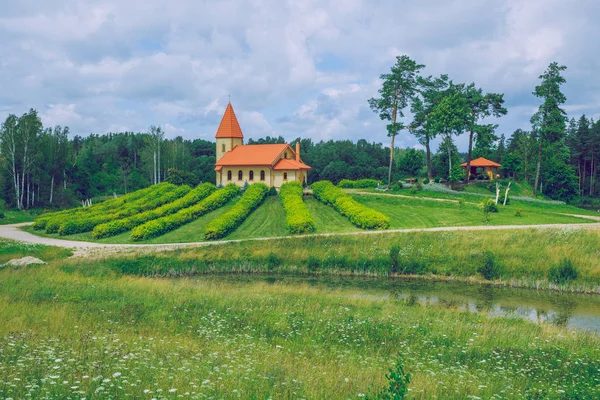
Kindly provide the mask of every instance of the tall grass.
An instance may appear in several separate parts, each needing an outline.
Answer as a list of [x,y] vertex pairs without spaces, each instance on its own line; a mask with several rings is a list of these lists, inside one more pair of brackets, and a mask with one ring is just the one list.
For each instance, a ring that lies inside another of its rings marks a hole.
[[494,319],[457,309],[356,296],[356,290],[315,288],[305,284],[240,283],[183,279],[173,280],[121,276],[100,264],[70,262],[37,268],[0,271],[0,396],[16,398],[173,398],[180,396],[192,398],[356,398],[389,385],[385,375],[401,356],[404,370],[412,376],[408,386],[410,398],[491,398],[495,395],[504,398],[595,398],[599,397],[600,338],[589,334],[573,333],[548,325],[539,326],[518,319]]
[[[598,251],[600,232],[574,229],[550,230],[532,230],[432,232],[320,237],[309,237],[264,241],[247,241],[190,249],[161,255],[120,259],[106,262],[124,273],[155,276],[186,276],[216,272],[264,272],[273,270],[270,258],[275,257],[279,260],[276,271],[306,274],[400,275],[417,275],[428,278],[486,281],[491,280],[500,285],[600,293],[600,259]],[[567,258],[576,271],[576,279],[557,282],[549,278],[551,268]]]

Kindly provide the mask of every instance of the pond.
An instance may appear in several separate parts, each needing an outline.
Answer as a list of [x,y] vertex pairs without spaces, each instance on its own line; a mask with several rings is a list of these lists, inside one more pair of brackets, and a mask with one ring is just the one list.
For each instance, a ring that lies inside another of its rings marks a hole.
[[341,288],[355,290],[354,297],[385,301],[397,299],[409,302],[427,303],[488,314],[497,317],[514,317],[527,319],[537,323],[545,322],[568,328],[586,330],[600,334],[600,296],[521,289],[506,288],[451,282],[436,282],[420,280],[391,279],[356,277],[304,277],[281,275],[239,275],[207,275],[199,279],[206,280],[246,283],[261,282],[295,285],[302,283],[321,288],[337,289]]

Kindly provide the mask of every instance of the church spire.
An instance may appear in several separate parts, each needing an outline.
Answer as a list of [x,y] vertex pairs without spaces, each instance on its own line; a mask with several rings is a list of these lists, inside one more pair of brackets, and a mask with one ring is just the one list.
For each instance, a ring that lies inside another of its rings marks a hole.
[[216,138],[243,138],[243,134],[233,109],[229,101],[228,104],[216,134]]

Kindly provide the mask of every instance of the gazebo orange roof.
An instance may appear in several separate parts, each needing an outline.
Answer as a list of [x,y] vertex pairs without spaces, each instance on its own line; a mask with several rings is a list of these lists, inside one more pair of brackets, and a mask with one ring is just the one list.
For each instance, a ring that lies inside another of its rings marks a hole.
[[237,119],[234,111],[230,103],[228,103],[223,117],[216,134],[215,138],[243,138],[242,131]]
[[[482,157],[473,160],[471,160],[470,166],[473,167],[501,167],[502,165],[498,163],[494,162]],[[466,167],[467,163],[465,162],[461,164],[462,167]]]

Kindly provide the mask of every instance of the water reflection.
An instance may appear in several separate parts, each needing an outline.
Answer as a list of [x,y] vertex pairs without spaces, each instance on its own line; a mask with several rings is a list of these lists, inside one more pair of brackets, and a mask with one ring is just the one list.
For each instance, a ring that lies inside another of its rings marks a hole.
[[266,282],[270,284],[280,283],[293,285],[300,284],[334,289],[341,288],[350,289],[356,292],[353,297],[369,298],[375,300],[386,300],[399,301],[410,306],[419,303],[440,305],[444,307],[485,313],[497,317],[524,318],[538,323],[545,322],[569,328],[574,328],[600,332],[600,296],[537,291],[524,289],[499,288],[487,286],[448,282],[431,282],[427,281],[355,277],[312,277],[306,278],[290,276],[266,275],[210,275],[199,278],[205,280],[222,280],[242,282]]

